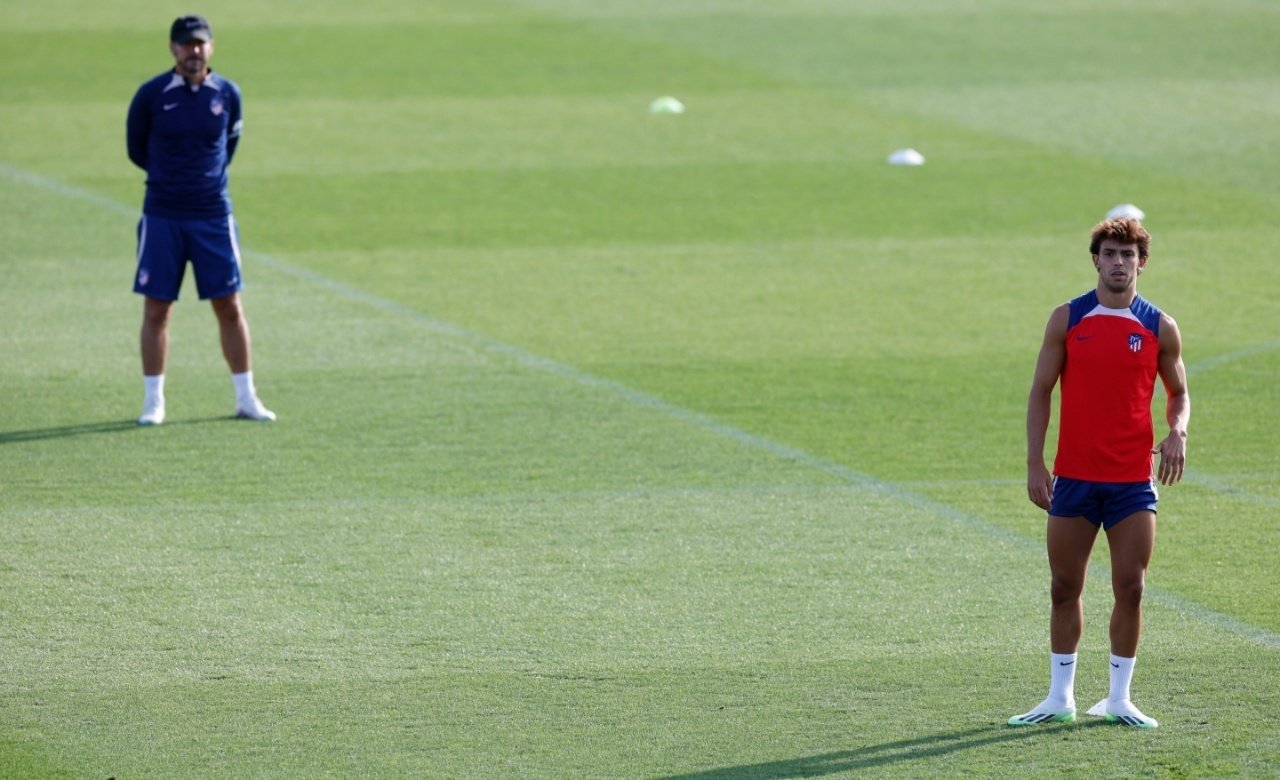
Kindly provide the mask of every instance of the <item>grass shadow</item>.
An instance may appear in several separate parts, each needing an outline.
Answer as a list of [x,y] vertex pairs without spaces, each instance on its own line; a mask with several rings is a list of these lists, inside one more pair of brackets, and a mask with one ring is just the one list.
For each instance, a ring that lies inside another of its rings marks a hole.
[[[141,426],[134,420],[123,420],[52,427],[48,428],[10,431],[0,431],[0,445],[63,438],[102,434],[112,434],[146,429],[151,426]],[[233,415],[169,421],[164,424],[165,428],[176,426],[238,420]]]
[[1018,728],[995,724],[867,746],[860,748],[780,761],[725,767],[691,773],[663,776],[661,780],[781,780],[802,777],[815,777],[891,765],[900,762],[931,758],[989,745],[1051,735],[1065,731],[1109,725],[1103,720],[1048,726]]

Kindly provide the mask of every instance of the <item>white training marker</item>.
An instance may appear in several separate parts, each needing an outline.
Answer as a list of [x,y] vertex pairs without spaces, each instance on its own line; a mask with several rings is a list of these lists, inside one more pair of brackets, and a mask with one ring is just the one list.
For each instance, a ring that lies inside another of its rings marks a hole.
[[925,159],[923,155],[914,149],[908,148],[896,150],[888,156],[887,161],[890,165],[911,166],[919,166],[925,164]]
[[1138,221],[1142,221],[1145,217],[1145,213],[1134,204],[1127,203],[1117,205],[1107,212],[1106,219],[1126,218]]
[[652,114],[682,114],[685,110],[684,104],[676,98],[671,96],[664,96],[656,99],[650,104],[649,109]]

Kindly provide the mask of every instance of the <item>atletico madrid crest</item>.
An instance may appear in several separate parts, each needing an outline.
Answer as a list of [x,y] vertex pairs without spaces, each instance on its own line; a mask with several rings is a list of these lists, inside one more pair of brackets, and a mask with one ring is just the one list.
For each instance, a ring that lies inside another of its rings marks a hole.
[[1143,337],[1141,334],[1131,333],[1128,338],[1128,345],[1131,351],[1136,353],[1142,350],[1143,344]]

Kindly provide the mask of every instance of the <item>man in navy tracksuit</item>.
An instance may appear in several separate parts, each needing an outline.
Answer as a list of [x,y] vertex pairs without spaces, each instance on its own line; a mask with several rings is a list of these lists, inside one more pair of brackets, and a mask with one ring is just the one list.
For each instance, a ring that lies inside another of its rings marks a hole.
[[222,350],[231,372],[236,392],[235,417],[264,421],[276,418],[259,400],[253,382],[249,328],[240,302],[240,254],[228,187],[227,167],[236,149],[242,126],[240,88],[208,68],[214,45],[211,27],[204,17],[191,15],[173,21],[170,46],[176,67],[141,85],[130,106],[127,121],[127,147],[130,160],[147,172],[146,195],[138,230],[137,271],[133,290],[145,297],[141,342],[145,395],[140,425],[158,425],[165,420],[164,378],[170,310],[179,293],[187,262],[191,262],[199,298],[211,301],[219,326]]

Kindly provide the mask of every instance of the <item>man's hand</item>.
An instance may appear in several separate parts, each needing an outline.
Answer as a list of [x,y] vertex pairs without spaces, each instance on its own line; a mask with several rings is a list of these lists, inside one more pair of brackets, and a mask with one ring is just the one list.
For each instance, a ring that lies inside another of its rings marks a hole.
[[1157,475],[1160,484],[1171,485],[1181,480],[1184,472],[1186,456],[1186,432],[1171,431],[1168,436],[1157,445],[1151,452],[1159,455],[1159,461]]
[[1028,497],[1032,503],[1046,511],[1050,509],[1053,490],[1053,477],[1045,465],[1042,463],[1028,466]]

